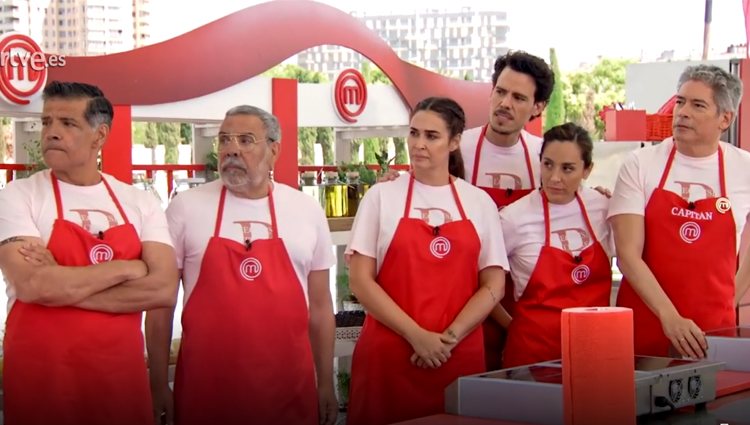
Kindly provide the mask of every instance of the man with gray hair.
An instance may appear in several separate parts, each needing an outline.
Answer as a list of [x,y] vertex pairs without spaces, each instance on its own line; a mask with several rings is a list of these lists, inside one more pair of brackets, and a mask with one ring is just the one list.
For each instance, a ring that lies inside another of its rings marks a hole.
[[141,327],[143,310],[158,308],[173,308],[176,299],[178,279],[175,257],[164,211],[154,196],[98,171],[97,156],[108,138],[113,118],[113,106],[98,87],[82,83],[53,81],[43,91],[41,143],[43,157],[48,169],[10,183],[0,194],[0,267],[5,277],[9,298],[9,311],[4,342],[4,415],[6,424],[119,425],[146,424],[152,423],[152,408]]
[[715,65],[689,66],[680,76],[673,115],[673,137],[659,144],[636,151],[623,163],[610,204],[609,217],[614,231],[618,262],[624,276],[616,304],[634,309],[635,354],[665,356],[673,350],[681,356],[704,358],[708,349],[704,335],[707,331],[736,326],[735,306],[750,283],[750,263],[746,255],[738,272],[737,256],[740,237],[750,211],[750,153],[720,141],[721,134],[728,129],[736,117],[742,93],[742,82],[735,76]]
[[[281,148],[279,124],[275,116],[257,107],[242,105],[229,110],[220,127],[217,143],[220,179],[184,192],[172,200],[167,215],[184,287],[183,333],[175,380],[174,407],[176,424],[333,424],[339,407],[334,394],[332,371],[335,325],[329,283],[329,270],[335,263],[331,238],[324,212],[315,200],[295,189],[271,180],[270,175]],[[169,390],[164,363],[152,378],[156,406],[169,414]],[[171,315],[162,317],[165,330],[171,322]]]

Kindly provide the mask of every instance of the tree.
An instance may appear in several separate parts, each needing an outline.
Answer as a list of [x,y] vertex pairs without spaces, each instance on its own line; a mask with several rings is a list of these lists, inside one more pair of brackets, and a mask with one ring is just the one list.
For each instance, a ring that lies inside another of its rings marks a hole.
[[182,144],[186,144],[188,145],[192,143],[192,125],[188,123],[180,123],[180,134],[181,142]]
[[625,95],[624,90],[625,84],[626,66],[633,61],[625,59],[601,59],[598,63],[589,69],[580,70],[567,74],[562,81],[565,101],[566,121],[572,121],[587,129],[591,133],[592,139],[602,139],[605,124],[599,119],[597,112],[604,106],[624,101]]
[[8,126],[12,123],[9,117],[2,117],[0,120],[0,163],[4,163],[8,159],[12,158],[13,154],[12,149],[12,136],[13,130],[5,127]]
[[406,145],[406,139],[403,137],[395,137],[393,139],[395,151],[395,164],[408,164],[408,157]]
[[159,142],[159,138],[157,124],[158,123],[150,122],[146,124],[144,134],[145,138],[143,143],[145,147],[151,149],[151,156],[152,158],[151,163],[154,164],[156,163],[156,156],[155,149]]
[[377,153],[381,152],[381,144],[379,138],[367,138],[363,140],[364,148],[363,163],[368,165],[373,164],[377,164],[376,152]]
[[[544,124],[545,131],[553,127],[565,123],[565,106],[563,90],[563,85],[558,83],[554,85],[548,105],[545,109]],[[550,48],[550,64],[555,76],[555,80],[559,82],[561,79],[561,75],[557,58],[556,53],[554,48]]]
[[133,122],[131,126],[133,144],[144,145],[146,142],[146,131],[147,123],[143,122]]
[[177,164],[179,159],[179,152],[178,147],[180,144],[180,123],[158,123],[157,127],[159,138],[159,144],[163,144],[165,148],[164,161],[165,164]]

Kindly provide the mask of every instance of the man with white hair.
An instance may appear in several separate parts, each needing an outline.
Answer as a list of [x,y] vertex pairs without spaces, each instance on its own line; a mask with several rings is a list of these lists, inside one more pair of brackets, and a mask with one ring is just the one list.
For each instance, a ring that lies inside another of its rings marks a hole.
[[[333,424],[339,407],[334,394],[332,369],[335,325],[329,283],[329,270],[335,263],[330,234],[324,212],[315,200],[295,189],[271,180],[270,175],[281,148],[279,123],[273,115],[257,107],[243,105],[229,109],[221,125],[218,137],[219,168],[221,179],[187,191],[174,198],[166,212],[182,276],[185,297],[182,317],[183,333],[175,380],[175,420],[177,424]],[[155,384],[155,405],[169,411],[169,392],[164,364],[152,380]],[[163,324],[171,323],[171,315],[163,314]]]
[[704,332],[736,325],[736,305],[750,283],[750,263],[746,255],[739,270],[737,256],[740,237],[750,211],[750,153],[719,140],[736,117],[742,93],[742,82],[735,76],[716,66],[699,65],[686,68],[679,79],[673,122],[673,138],[635,152],[624,162],[618,177],[608,215],[614,231],[618,262],[624,278],[616,304],[633,309],[636,355],[668,356],[671,347],[682,356],[704,358],[707,348]]

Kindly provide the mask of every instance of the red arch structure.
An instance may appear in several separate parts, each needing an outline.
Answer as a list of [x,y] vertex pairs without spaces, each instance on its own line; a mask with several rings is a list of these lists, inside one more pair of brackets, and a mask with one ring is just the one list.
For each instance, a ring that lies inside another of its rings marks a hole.
[[[411,107],[428,96],[448,96],[459,102],[465,110],[469,128],[486,123],[491,84],[466,81],[447,77],[416,66],[399,58],[386,42],[359,20],[335,8],[309,0],[278,0],[247,8],[164,42],[122,53],[92,57],[67,57],[65,67],[49,68],[48,80],[83,81],[99,85],[116,106],[116,115],[110,139],[103,150],[103,168],[125,182],[132,180],[131,141],[131,105],[153,105],[187,100],[213,93],[254,77],[271,68],[294,54],[319,45],[338,45],[355,50],[373,62],[389,77],[406,105]],[[273,113],[279,118],[285,146],[276,165],[275,179],[291,185],[297,185],[297,84],[296,80],[274,79],[272,86]]]
[[425,97],[438,95],[452,97],[464,107],[471,127],[482,124],[486,119],[490,85],[450,78],[416,66],[400,59],[385,41],[358,19],[333,7],[307,0],[281,0],[249,7],[170,40],[123,53],[91,57],[67,57],[66,66],[49,70],[49,79],[86,81],[100,86],[115,104],[138,105],[158,104],[185,100],[212,93],[258,75],[297,53],[319,45],[338,45],[352,49],[367,57],[389,77],[407,105],[412,106]]

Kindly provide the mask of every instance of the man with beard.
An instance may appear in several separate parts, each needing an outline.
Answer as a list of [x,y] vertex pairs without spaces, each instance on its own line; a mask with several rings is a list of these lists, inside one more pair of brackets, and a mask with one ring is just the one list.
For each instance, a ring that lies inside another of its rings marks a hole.
[[[218,137],[219,166],[221,179],[182,193],[173,200],[166,213],[182,275],[185,303],[182,317],[183,333],[175,380],[174,407],[176,424],[334,424],[338,408],[334,393],[332,372],[335,325],[329,283],[329,269],[335,264],[330,233],[324,213],[315,200],[291,187],[272,181],[270,174],[281,148],[279,123],[275,116],[259,108],[243,105],[229,109],[221,125]],[[152,377],[156,407],[171,416],[171,397],[163,363]],[[168,333],[172,318],[170,311],[161,316],[164,333]],[[168,346],[164,344],[161,358],[165,363]]]

